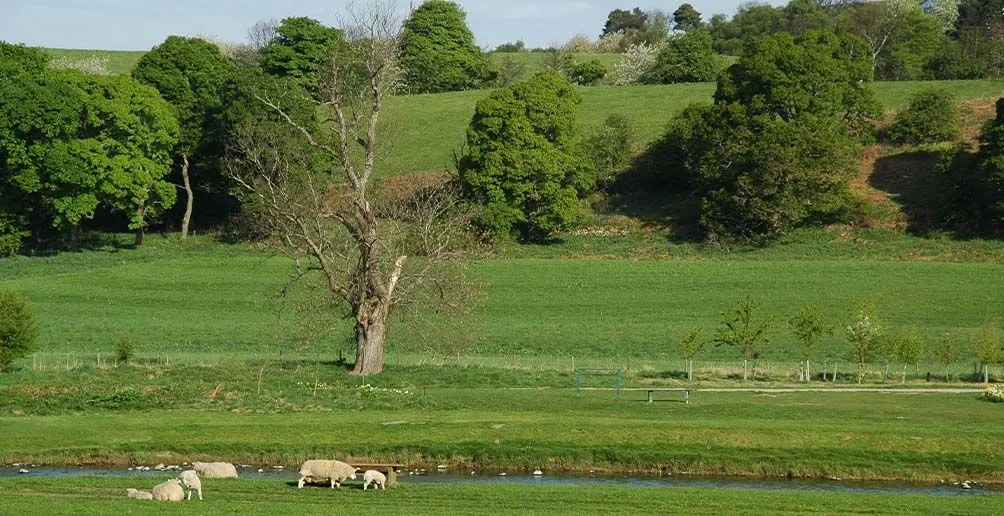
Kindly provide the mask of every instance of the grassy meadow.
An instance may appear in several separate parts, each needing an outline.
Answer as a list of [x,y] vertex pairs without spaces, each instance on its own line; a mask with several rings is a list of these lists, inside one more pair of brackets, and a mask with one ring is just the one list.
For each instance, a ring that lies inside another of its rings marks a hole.
[[108,71],[114,75],[129,74],[134,66],[147,51],[115,51],[97,50],[44,48],[43,50],[50,55],[54,59],[65,58],[73,60],[80,60],[94,57],[107,59]]
[[[447,350],[474,355],[606,358],[618,364],[628,359],[676,359],[680,354],[671,344],[685,328],[701,327],[709,338],[722,313],[746,294],[757,295],[778,319],[763,356],[768,361],[792,362],[793,341],[784,323],[806,304],[818,307],[836,325],[861,301],[873,302],[890,328],[917,330],[932,347],[946,331],[956,334],[962,344],[989,318],[1004,315],[1004,267],[1001,248],[995,243],[936,241],[928,248],[916,248],[923,240],[901,237],[903,259],[886,259],[809,253],[809,244],[730,252],[696,246],[664,244],[661,255],[609,260],[604,246],[581,249],[578,256],[525,256],[475,261],[471,272],[483,282],[483,302],[469,318],[482,337],[462,348],[409,333],[407,316],[389,338],[389,356]],[[43,353],[110,353],[119,339],[133,339],[138,355],[232,354],[317,353],[333,356],[350,327],[347,319],[332,319],[336,331],[308,347],[294,323],[306,316],[291,309],[278,295],[293,268],[289,261],[201,237],[186,243],[155,237],[141,250],[111,248],[45,257],[18,257],[0,261],[0,288],[22,291],[30,297],[43,323],[41,342]],[[846,346],[839,333],[821,344],[819,358],[844,359]],[[735,349],[710,347],[701,358],[716,361],[739,360]],[[433,319],[427,323],[447,338],[453,321]],[[874,246],[853,240],[829,245],[872,250]],[[968,252],[983,262],[951,261]],[[418,311],[418,319],[431,317]]]
[[377,493],[345,488],[335,492],[323,489],[296,489],[281,481],[253,480],[217,481],[204,487],[205,500],[174,504],[125,499],[125,488],[136,484],[134,479],[110,478],[52,479],[0,478],[0,505],[13,514],[78,515],[130,514],[187,515],[196,507],[208,514],[282,514],[323,515],[344,511],[394,515],[433,514],[662,514],[679,513],[716,515],[724,513],[796,514],[997,514],[1001,497],[992,495],[958,496],[931,496],[912,494],[866,493],[845,493],[816,491],[777,491],[675,487],[658,487],[478,484],[473,485],[432,484],[408,485]]
[[[345,457],[358,462],[395,462],[423,468],[445,463],[460,469],[525,471],[602,470],[739,476],[892,480],[1004,482],[999,406],[981,401],[975,393],[755,392],[694,392],[688,405],[680,402],[680,393],[663,393],[656,403],[646,404],[644,392],[584,391],[579,397],[573,388],[522,388],[476,387],[481,372],[473,370],[467,380],[441,370],[456,387],[392,387],[420,381],[412,368],[391,368],[387,375],[361,381],[342,371],[286,362],[267,368],[259,385],[257,367],[227,374],[210,367],[177,368],[133,365],[93,373],[107,379],[70,383],[71,373],[61,380],[4,386],[5,401],[0,422],[5,437],[0,444],[0,463],[128,465],[166,463],[219,458],[240,463],[294,467],[309,457]],[[12,403],[29,413],[9,415]],[[423,374],[434,380],[437,371],[427,370]],[[112,383],[141,377],[133,383]]]

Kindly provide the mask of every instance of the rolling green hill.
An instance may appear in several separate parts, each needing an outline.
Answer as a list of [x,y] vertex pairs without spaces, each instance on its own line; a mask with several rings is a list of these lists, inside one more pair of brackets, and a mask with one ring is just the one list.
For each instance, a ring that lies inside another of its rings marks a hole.
[[139,60],[148,51],[113,51],[103,50],[69,49],[42,48],[55,59],[64,57],[70,59],[77,60],[93,57],[104,58],[108,58],[108,68],[111,74],[128,74]]

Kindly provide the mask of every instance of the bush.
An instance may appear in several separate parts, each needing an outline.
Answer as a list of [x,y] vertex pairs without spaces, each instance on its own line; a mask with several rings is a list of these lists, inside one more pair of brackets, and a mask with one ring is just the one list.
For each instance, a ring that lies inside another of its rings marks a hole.
[[986,390],[981,397],[983,400],[992,402],[997,403],[1004,403],[1004,386],[1000,385],[995,385],[986,389]]
[[569,80],[574,83],[580,85],[591,86],[597,84],[606,75],[608,71],[604,65],[596,59],[573,65],[569,71]]
[[0,370],[6,370],[13,361],[34,352],[37,348],[37,339],[40,332],[34,315],[31,311],[26,298],[21,294],[10,292],[0,291]]
[[612,184],[617,174],[627,168],[631,160],[636,133],[634,126],[630,119],[620,114],[614,114],[609,116],[596,131],[584,140],[585,152],[591,156],[594,163],[596,172],[595,181],[598,188],[606,188]]
[[657,55],[657,49],[644,43],[629,46],[620,62],[615,65],[613,73],[614,77],[614,83],[618,85],[634,84],[638,82],[652,67],[655,63]]
[[887,137],[892,142],[909,144],[924,143],[929,143],[952,140],[958,137],[959,131],[959,117],[956,102],[953,95],[950,91],[941,89],[927,89],[919,91],[913,95],[907,108],[897,114],[894,123],[887,129]]
[[641,79],[642,82],[656,84],[704,82],[713,81],[719,72],[719,61],[712,48],[712,37],[709,31],[703,30],[694,30],[680,35],[673,36],[658,54],[654,64]]
[[135,344],[133,340],[128,338],[122,338],[117,341],[115,348],[115,357],[117,363],[128,363],[134,356],[135,348]]

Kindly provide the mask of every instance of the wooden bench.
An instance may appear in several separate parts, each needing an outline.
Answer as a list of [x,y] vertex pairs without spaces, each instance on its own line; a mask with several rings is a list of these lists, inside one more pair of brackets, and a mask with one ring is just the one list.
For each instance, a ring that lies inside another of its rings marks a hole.
[[682,392],[684,393],[683,402],[685,404],[689,404],[689,397],[691,389],[685,388],[646,388],[647,394],[647,403],[654,403],[653,393],[657,391],[664,392],[662,391]]
[[397,471],[405,467],[403,464],[399,464],[381,463],[377,464],[371,463],[350,463],[351,466],[360,469],[360,475],[367,470],[375,470],[385,474],[387,479],[385,487],[390,488],[396,483]]

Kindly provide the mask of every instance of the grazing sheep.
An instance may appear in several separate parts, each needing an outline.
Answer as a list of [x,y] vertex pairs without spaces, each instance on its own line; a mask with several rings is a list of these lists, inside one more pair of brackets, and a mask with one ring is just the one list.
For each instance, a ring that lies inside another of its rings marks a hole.
[[375,489],[378,488],[385,490],[386,478],[384,474],[375,470],[366,470],[363,476],[363,490],[365,491],[368,485],[373,484]]
[[145,491],[141,491],[133,488],[127,488],[128,497],[132,499],[147,500],[153,500],[153,494],[149,492]]
[[171,479],[155,486],[152,490],[152,495],[154,500],[170,501],[181,502],[184,498],[184,491],[180,482],[176,479]]
[[198,491],[199,500],[203,500],[202,493],[202,487],[200,478],[195,470],[185,470],[178,477],[181,483],[188,491],[187,499],[191,501],[192,491]]
[[196,471],[201,478],[238,478],[237,472],[234,465],[226,462],[213,462],[209,463],[203,462],[192,462],[192,469]]
[[335,460],[309,460],[303,463],[299,471],[300,477],[298,483],[298,488],[302,488],[305,481],[316,482],[330,480],[331,488],[340,487],[340,483],[346,479],[350,479],[355,480],[358,469],[351,466],[343,462]]

